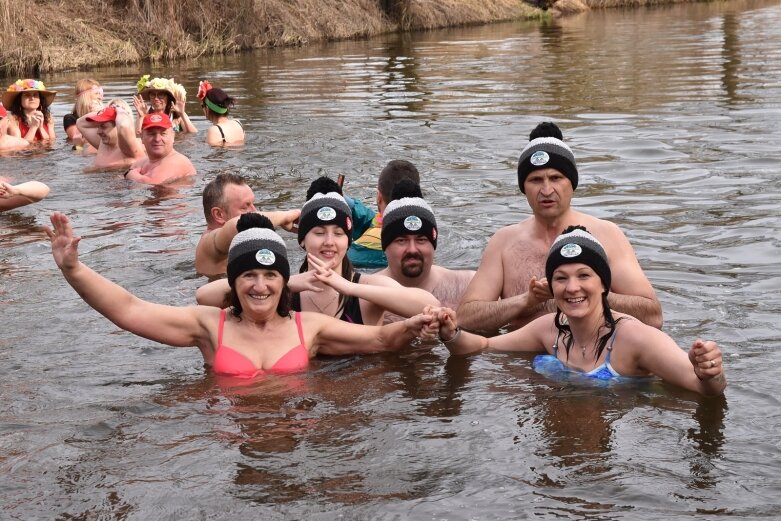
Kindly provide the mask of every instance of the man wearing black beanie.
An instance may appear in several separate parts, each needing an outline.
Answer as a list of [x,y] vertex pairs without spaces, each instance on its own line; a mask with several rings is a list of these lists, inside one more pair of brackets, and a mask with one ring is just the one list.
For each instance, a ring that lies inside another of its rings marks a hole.
[[534,214],[519,223],[500,228],[488,242],[478,270],[462,298],[458,311],[459,324],[466,329],[495,331],[503,327],[515,329],[546,313],[555,311],[545,273],[545,261],[553,241],[569,226],[583,225],[604,245],[612,274],[612,285],[609,300],[611,308],[629,314],[658,329],[662,324],[662,311],[653,289],[643,271],[627,238],[615,224],[574,210],[571,206],[572,197],[580,179],[574,155],[556,123],[546,122],[538,125],[530,134],[529,141],[520,154],[517,171],[518,184]]
[[[419,185],[405,178],[393,187],[390,201],[385,208],[382,219],[381,242],[388,261],[388,266],[377,273],[390,277],[406,287],[416,287],[427,291],[436,297],[444,307],[456,308],[475,271],[469,270],[454,270],[433,264],[439,233],[439,229],[432,208],[423,198]],[[395,318],[386,313],[386,320],[395,320]]]

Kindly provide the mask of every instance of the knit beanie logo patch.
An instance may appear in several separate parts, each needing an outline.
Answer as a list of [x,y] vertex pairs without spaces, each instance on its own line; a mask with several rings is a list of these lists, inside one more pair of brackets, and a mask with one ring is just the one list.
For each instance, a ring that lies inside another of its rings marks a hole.
[[274,264],[276,260],[275,254],[271,251],[267,249],[262,249],[257,251],[255,258],[258,263],[264,266],[270,266]]
[[542,166],[548,163],[550,159],[550,157],[548,153],[544,151],[536,151],[531,155],[530,159],[530,163],[535,166]]
[[316,215],[318,219],[322,221],[331,221],[335,219],[337,214],[333,208],[326,206],[319,208]]
[[418,217],[413,215],[405,218],[403,223],[405,228],[410,231],[417,231],[421,229],[423,225],[422,220]]
[[578,256],[582,253],[582,249],[579,245],[572,243],[568,243],[561,248],[560,253],[562,257],[569,258],[573,258]]

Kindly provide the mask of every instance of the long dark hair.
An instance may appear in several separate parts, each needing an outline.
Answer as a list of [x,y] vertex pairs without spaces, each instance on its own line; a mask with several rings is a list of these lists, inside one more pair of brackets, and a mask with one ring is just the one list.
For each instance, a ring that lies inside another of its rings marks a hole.
[[[341,273],[342,277],[349,281],[354,282],[354,278],[356,273],[355,269],[346,253],[342,261],[342,268]],[[337,319],[343,313],[345,297],[343,294],[339,293],[337,310],[335,316]],[[300,268],[299,273],[309,272],[308,261],[305,256],[303,263]]]
[[[282,317],[289,317],[292,309],[292,295],[287,285],[287,281],[285,281],[276,310],[277,314]],[[229,300],[231,308],[231,314],[240,320],[243,310],[234,287],[230,287]]]
[[[599,338],[596,344],[597,348],[594,360],[598,360],[605,348],[609,339],[613,334],[618,323],[621,319],[616,320],[613,316],[607,299],[608,291],[602,292],[602,303],[603,309],[604,325],[607,329],[606,333]],[[556,343],[559,337],[563,337],[563,341],[567,358],[568,358],[570,350],[574,342],[570,326],[567,322],[562,321],[562,312],[557,306],[554,323],[558,331]]]
[[[12,114],[21,121],[27,122],[26,116],[21,105],[21,98],[25,91],[21,91],[15,98],[10,109]],[[51,116],[48,103],[46,102],[46,98],[40,92],[32,91],[37,93],[40,101],[38,110],[40,110],[44,117],[44,123],[48,124],[51,120]]]

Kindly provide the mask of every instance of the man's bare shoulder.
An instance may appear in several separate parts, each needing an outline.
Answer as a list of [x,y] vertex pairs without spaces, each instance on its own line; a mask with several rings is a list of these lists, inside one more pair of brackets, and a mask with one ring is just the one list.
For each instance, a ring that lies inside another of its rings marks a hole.
[[510,244],[521,243],[527,241],[531,233],[532,229],[531,219],[526,219],[523,221],[510,225],[505,226],[496,231],[489,241],[491,243],[505,247]]

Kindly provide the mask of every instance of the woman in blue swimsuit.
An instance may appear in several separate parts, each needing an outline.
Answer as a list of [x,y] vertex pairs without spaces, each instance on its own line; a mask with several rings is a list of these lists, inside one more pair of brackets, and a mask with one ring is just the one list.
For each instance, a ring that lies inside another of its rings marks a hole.
[[[538,357],[535,365],[561,364],[565,370],[574,371],[593,378],[606,379],[655,375],[673,384],[706,395],[722,395],[726,385],[720,349],[714,341],[695,340],[687,355],[670,336],[631,317],[611,310],[607,298],[611,281],[611,272],[604,249],[597,239],[580,226],[570,227],[553,242],[546,263],[546,274],[557,308],[556,313],[542,316],[516,331],[489,338],[461,331],[458,327],[455,312],[442,307],[437,313],[440,325],[440,337],[453,355],[466,355],[482,351],[547,351],[550,356]],[[541,304],[545,296],[534,294]]]

